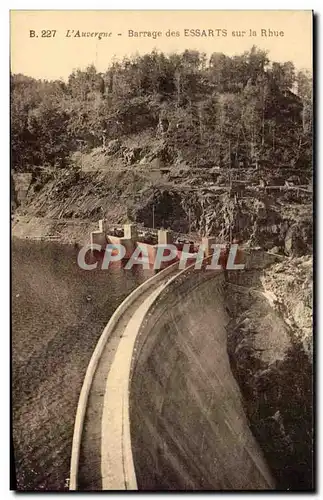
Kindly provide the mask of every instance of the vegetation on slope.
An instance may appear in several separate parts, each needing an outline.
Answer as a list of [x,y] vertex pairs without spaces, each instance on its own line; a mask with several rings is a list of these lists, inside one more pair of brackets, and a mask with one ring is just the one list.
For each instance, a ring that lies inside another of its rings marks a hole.
[[[311,76],[305,72],[297,72],[291,62],[282,63],[270,62],[266,52],[253,47],[250,51],[233,57],[214,52],[208,60],[204,54],[194,51],[167,55],[157,52],[113,62],[105,73],[98,73],[93,66],[73,72],[67,81],[40,81],[20,75],[12,75],[12,172],[33,172],[32,187],[26,199],[27,212],[32,215],[52,217],[97,219],[105,216],[113,223],[123,222],[127,217],[150,226],[154,209],[156,223],[183,232],[193,231],[202,234],[215,234],[224,239],[235,235],[267,248],[275,246],[284,248],[287,235],[291,232],[306,240],[301,253],[311,248],[311,226],[308,207],[311,203],[312,137]],[[299,219],[305,221],[305,231],[297,226]],[[283,212],[286,207],[291,207],[287,217]]]
[[[168,55],[156,52],[112,63],[105,73],[98,73],[93,66],[73,72],[66,83],[61,81],[42,81],[20,75],[13,75],[11,80],[12,144],[12,166],[15,171],[29,171],[39,166],[67,167],[72,151],[88,151],[97,146],[104,146],[111,140],[149,131],[152,138],[157,130],[168,135],[167,150],[164,161],[172,163],[179,156],[192,166],[207,167],[218,165],[223,168],[251,164],[259,159],[272,161],[273,168],[278,169],[282,163],[309,169],[311,165],[311,77],[303,72],[296,72],[292,63],[270,63],[266,52],[254,48],[238,56],[229,57],[221,53],[213,53],[208,61],[205,54],[194,51]],[[297,96],[290,90],[297,85]]]

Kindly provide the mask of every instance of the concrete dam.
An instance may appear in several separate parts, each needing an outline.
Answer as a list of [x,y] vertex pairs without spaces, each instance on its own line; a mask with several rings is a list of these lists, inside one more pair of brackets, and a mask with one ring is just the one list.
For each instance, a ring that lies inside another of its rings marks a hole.
[[226,325],[228,321],[224,300],[224,273],[212,274],[193,271],[190,276],[179,276],[157,300],[144,324],[138,341],[137,354],[133,364],[130,391],[130,419],[133,455],[139,489],[222,490],[269,489],[273,483],[260,451],[249,429],[242,405],[239,389],[231,371],[226,348]]
[[81,392],[75,422],[70,475],[70,490],[269,490],[275,488],[275,483],[259,446],[249,427],[239,387],[232,373],[227,350],[227,326],[230,320],[227,298],[236,296],[236,288],[246,289],[246,285],[255,286],[257,275],[275,257],[264,252],[246,255],[246,271],[195,270],[194,265],[179,271],[177,262],[164,269],[146,281],[130,294],[115,312],[101,336],[89,365]]

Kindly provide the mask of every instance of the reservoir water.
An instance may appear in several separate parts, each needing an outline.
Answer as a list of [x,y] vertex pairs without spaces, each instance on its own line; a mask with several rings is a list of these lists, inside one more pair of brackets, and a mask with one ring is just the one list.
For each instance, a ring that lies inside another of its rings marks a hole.
[[143,270],[141,266],[134,266],[132,270],[117,269],[84,271],[77,266],[77,248],[54,243],[34,242],[14,239],[12,245],[12,426],[14,455],[18,490],[68,490],[66,480],[69,476],[70,456],[75,414],[79,395],[86,369],[97,341],[113,312],[128,294],[151,275],[153,271]]

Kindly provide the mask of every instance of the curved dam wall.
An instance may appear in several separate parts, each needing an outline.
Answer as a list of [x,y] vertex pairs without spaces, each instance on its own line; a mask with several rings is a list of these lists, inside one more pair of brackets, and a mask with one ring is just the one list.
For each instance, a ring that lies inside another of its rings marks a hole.
[[241,396],[238,386],[231,372],[226,343],[226,326],[229,320],[226,310],[224,289],[225,285],[225,273],[217,271],[196,271],[183,272],[165,288],[151,307],[143,322],[136,341],[132,364],[130,386],[130,423],[132,451],[138,487],[142,490],[198,490],[252,490],[274,489],[274,483],[265,463],[261,452],[250,430],[243,410]]

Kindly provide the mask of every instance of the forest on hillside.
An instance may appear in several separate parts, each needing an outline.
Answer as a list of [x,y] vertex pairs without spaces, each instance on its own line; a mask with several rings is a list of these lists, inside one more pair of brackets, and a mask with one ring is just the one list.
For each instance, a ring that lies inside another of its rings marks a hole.
[[297,71],[292,62],[281,63],[270,61],[267,52],[254,47],[249,51],[232,57],[216,52],[209,57],[197,51],[187,50],[180,54],[166,54],[155,51],[142,56],[138,55],[111,63],[106,72],[100,74],[92,64],[87,69],[72,71],[67,82],[39,80],[19,74],[11,75],[11,166],[14,172],[32,172],[41,167],[68,168],[73,151],[87,152],[94,148],[107,145],[111,140],[147,133],[155,136],[158,130],[168,139],[164,161],[171,163],[179,156],[189,165],[196,167],[249,166],[260,160],[272,162],[273,169],[288,165],[309,171],[312,165],[312,75],[305,71]]

